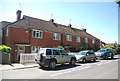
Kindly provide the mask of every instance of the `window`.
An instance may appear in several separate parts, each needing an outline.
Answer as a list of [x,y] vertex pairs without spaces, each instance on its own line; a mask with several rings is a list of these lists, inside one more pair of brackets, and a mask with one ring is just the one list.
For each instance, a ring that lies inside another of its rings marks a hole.
[[64,50],[60,50],[60,53],[63,55],[67,55],[67,54]]
[[76,42],[80,42],[80,37],[76,37]]
[[51,49],[47,49],[46,51],[46,55],[52,55]]
[[8,36],[8,27],[6,30],[6,36]]
[[93,38],[92,43],[93,44],[95,44],[95,40]]
[[72,41],[72,36],[71,35],[67,35],[66,39],[67,37],[67,41]]
[[41,47],[37,46],[33,46],[32,49],[32,53],[38,53],[38,51],[39,51]]
[[60,54],[59,50],[53,50],[53,55],[60,55]]
[[43,34],[43,31],[39,30],[33,30],[33,38],[42,38]]
[[85,42],[88,43],[88,38],[85,38]]
[[54,40],[61,40],[61,34],[57,33],[54,33]]

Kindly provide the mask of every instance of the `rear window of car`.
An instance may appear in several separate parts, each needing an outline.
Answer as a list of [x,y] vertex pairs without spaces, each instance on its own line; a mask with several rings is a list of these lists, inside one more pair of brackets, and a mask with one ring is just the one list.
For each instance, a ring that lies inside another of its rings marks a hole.
[[47,49],[46,51],[46,55],[52,55],[52,53],[51,49]]
[[58,50],[53,50],[53,55],[60,55],[60,51]]

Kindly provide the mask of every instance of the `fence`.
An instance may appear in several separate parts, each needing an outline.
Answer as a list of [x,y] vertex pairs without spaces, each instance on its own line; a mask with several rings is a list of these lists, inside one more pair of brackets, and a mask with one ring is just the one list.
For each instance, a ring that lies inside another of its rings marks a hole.
[[30,53],[32,54],[28,53],[30,54],[26,53],[21,53],[20,56],[20,62],[21,64],[30,63],[35,63],[35,58],[37,54],[35,53]]

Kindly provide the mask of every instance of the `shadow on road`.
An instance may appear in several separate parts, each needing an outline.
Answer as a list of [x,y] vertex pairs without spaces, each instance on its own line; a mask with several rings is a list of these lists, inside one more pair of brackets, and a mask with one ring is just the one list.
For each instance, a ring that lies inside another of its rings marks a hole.
[[47,67],[40,67],[38,68],[43,70],[50,71],[55,71],[68,69],[73,68],[78,66],[82,66],[81,65],[77,65],[77,63],[75,66],[71,66],[68,64],[65,64],[61,65],[57,65],[54,69],[50,69]]
[[98,59],[101,60],[116,60],[120,59],[120,58],[116,57],[112,58],[114,59],[109,58],[105,59]]
[[92,63],[101,62],[99,61],[88,61],[84,63],[82,62],[76,62],[82,64]]

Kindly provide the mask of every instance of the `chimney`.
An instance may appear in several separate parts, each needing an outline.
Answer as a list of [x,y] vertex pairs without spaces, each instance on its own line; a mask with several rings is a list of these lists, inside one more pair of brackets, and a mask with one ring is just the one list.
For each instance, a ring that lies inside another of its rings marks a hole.
[[70,27],[72,27],[72,25],[70,24],[67,25]]
[[83,29],[82,27],[82,31],[86,32],[87,29]]
[[54,23],[54,19],[50,19],[50,22],[53,23]]
[[22,11],[21,10],[17,10],[16,14],[17,16],[17,21],[21,19],[21,15]]

